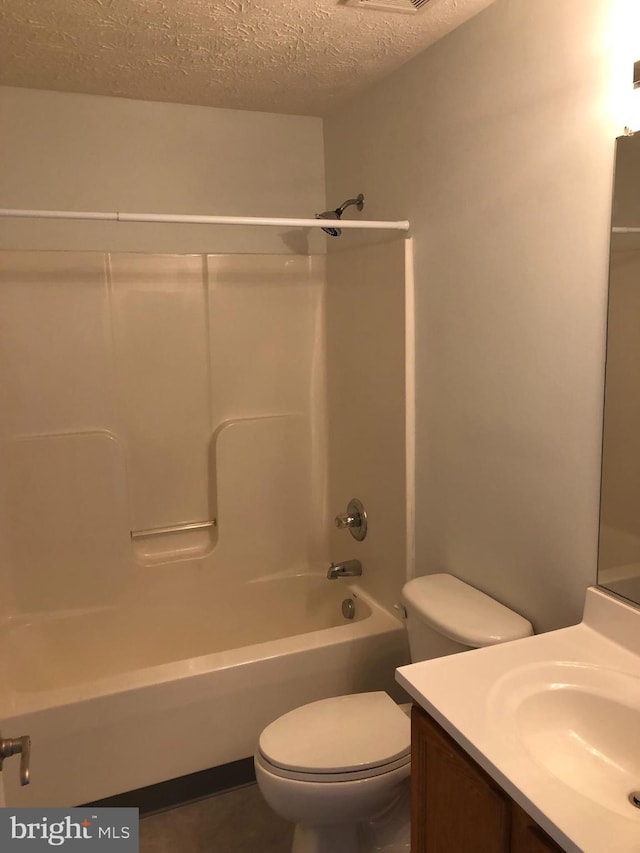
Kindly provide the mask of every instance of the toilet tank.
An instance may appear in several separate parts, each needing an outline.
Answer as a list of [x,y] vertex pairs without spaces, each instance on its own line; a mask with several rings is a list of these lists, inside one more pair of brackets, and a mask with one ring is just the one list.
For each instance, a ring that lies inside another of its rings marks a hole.
[[479,648],[526,637],[534,633],[530,623],[521,616],[480,591],[451,575],[442,573],[419,577],[407,583],[403,588],[401,597],[407,613],[407,627],[412,661],[425,660],[475,648]]

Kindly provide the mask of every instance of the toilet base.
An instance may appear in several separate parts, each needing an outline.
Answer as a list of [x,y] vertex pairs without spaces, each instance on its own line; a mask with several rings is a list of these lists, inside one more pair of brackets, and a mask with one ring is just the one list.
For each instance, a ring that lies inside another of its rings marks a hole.
[[406,780],[399,795],[388,808],[374,817],[361,823],[344,823],[309,826],[301,824],[296,825],[291,853],[410,853],[410,795],[409,780]]
[[299,823],[295,828],[292,853],[359,853],[357,834],[357,827],[352,824],[340,824],[316,826],[306,826]]
[[411,842],[410,835],[410,781],[407,779],[397,799],[385,810],[373,818],[359,825],[359,844],[358,853],[410,853]]

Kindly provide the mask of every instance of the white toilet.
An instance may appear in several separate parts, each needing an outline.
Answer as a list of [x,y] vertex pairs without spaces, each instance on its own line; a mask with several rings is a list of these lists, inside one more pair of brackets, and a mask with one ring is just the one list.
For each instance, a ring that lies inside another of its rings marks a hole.
[[[266,801],[280,816],[296,824],[292,853],[409,853],[409,815],[410,723],[407,706],[398,706],[384,691],[334,697],[304,705],[275,720],[262,731],[254,760],[257,782]],[[451,575],[437,574],[417,578],[404,585],[401,598],[406,609],[411,658],[415,662],[526,637],[533,633],[531,624],[524,618]]]

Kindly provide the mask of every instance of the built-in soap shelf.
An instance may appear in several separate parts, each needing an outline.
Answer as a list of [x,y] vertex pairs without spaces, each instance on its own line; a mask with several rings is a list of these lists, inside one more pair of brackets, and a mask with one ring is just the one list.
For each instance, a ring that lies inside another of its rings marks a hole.
[[[209,445],[208,508],[211,515],[200,520],[134,528],[130,532],[130,540],[137,561],[145,566],[206,557],[214,551],[224,564],[235,563],[254,566],[280,563],[282,554],[298,555],[304,548],[299,540],[306,537],[309,521],[307,504],[310,490],[308,463],[308,418],[302,413],[287,412],[238,417],[222,421],[213,432]],[[248,524],[252,535],[247,537]]]
[[193,522],[188,522],[170,526],[153,528],[142,530],[131,530],[130,535],[132,540],[181,532],[206,529],[208,528],[217,527],[217,520],[215,518],[207,521]]
[[[7,495],[13,495],[3,514],[18,576],[27,578],[35,565],[43,569],[55,588],[67,589],[59,604],[67,606],[68,589],[87,586],[80,582],[96,574],[100,580],[100,600],[109,598],[107,593],[116,574],[124,581],[133,561],[143,567],[203,559],[215,551],[223,562],[263,571],[270,567],[303,560],[307,553],[310,512],[309,422],[304,414],[290,412],[241,417],[223,421],[214,431],[203,463],[208,467],[208,494],[200,496],[202,515],[192,506],[191,520],[154,519],[150,511],[135,524],[135,513],[130,505],[130,476],[125,459],[126,450],[118,436],[105,430],[43,435],[4,440],[0,446]],[[95,603],[91,595],[86,602],[79,592],[72,597],[77,606]]]
[[205,522],[129,531],[131,546],[137,562],[145,566],[150,566],[203,558],[214,550],[217,540],[217,524],[212,521]]

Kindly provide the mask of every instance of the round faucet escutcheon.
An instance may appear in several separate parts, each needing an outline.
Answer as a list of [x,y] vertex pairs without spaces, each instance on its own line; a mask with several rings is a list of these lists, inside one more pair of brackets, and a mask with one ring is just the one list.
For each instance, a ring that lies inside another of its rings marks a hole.
[[335,522],[336,526],[341,529],[348,529],[351,534],[357,541],[361,541],[366,537],[367,531],[367,513],[362,503],[356,498],[349,500],[346,512],[335,516]]

